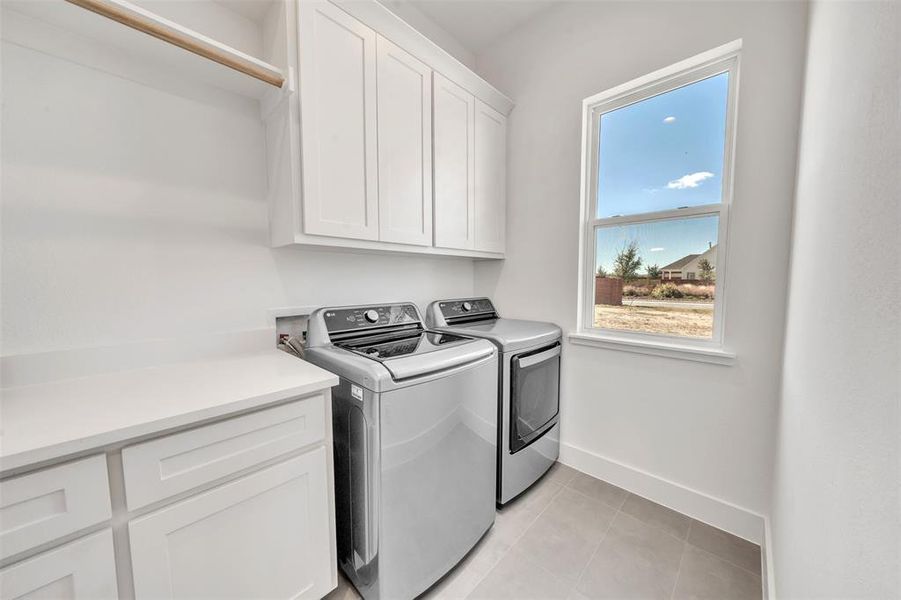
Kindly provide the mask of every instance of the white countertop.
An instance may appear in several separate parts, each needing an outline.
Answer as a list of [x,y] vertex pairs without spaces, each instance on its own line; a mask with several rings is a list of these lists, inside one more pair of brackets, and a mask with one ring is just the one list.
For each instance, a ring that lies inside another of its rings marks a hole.
[[0,473],[30,465],[123,442],[127,440],[258,407],[329,388],[338,383],[338,376],[281,351],[274,349],[258,353],[117,372],[0,390]]

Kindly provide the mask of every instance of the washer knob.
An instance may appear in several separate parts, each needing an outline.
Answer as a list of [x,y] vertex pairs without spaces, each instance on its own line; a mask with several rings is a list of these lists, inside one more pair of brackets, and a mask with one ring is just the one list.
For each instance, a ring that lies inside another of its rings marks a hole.
[[468,302],[463,302],[462,307],[463,312],[468,312],[472,310],[472,305],[471,303],[467,301]]
[[374,323],[378,322],[379,318],[379,313],[375,310],[371,309],[364,312],[364,319],[370,323]]

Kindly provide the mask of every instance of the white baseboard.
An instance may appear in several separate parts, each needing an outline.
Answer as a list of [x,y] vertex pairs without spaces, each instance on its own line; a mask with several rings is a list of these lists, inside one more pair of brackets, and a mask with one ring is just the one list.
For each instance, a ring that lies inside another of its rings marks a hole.
[[762,546],[763,552],[766,522],[765,517],[724,500],[706,494],[622,463],[606,458],[570,444],[561,443],[559,461],[567,465],[715,527]]
[[761,549],[762,560],[763,586],[764,600],[776,600],[776,591],[774,571],[773,542],[769,518],[764,517],[764,540]]

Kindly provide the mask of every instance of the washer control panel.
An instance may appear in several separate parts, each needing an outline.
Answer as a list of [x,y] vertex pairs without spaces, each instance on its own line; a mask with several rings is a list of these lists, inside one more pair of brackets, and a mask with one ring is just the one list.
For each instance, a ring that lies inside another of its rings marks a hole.
[[349,331],[358,329],[396,325],[408,325],[422,322],[414,304],[394,304],[386,305],[358,307],[327,310],[323,316],[327,328],[329,332]]
[[447,301],[439,303],[439,307],[443,316],[447,319],[457,318],[496,312],[494,306],[488,298],[477,298],[473,299]]

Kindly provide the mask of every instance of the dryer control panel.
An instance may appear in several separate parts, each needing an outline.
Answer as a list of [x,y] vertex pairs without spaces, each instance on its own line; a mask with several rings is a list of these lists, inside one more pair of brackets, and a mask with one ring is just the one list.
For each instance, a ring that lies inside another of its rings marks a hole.
[[475,317],[480,319],[489,318],[497,318],[497,313],[491,301],[487,298],[475,298],[471,299],[464,299],[438,302],[438,306],[446,322],[449,324],[463,320],[470,320]]

